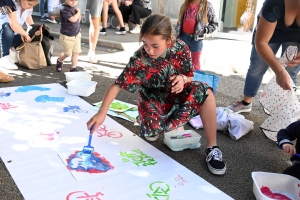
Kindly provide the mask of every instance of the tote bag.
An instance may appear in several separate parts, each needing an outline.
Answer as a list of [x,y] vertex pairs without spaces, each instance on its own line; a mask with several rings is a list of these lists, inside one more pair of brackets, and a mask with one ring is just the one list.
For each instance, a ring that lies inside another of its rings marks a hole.
[[[23,42],[24,43],[15,49],[18,51],[19,51],[18,56],[19,60],[19,64],[30,69],[39,69],[43,68],[47,66],[47,62],[45,56],[41,42],[43,37],[43,34],[40,35],[40,40],[38,41],[34,41],[27,43],[26,41],[25,43],[22,37]],[[35,35],[31,38],[33,39],[35,36]]]
[[220,78],[221,77],[212,74],[197,70],[194,72],[194,76],[193,81],[198,81],[203,82],[207,84],[211,87],[213,88],[213,92],[216,93],[216,89],[217,90]]

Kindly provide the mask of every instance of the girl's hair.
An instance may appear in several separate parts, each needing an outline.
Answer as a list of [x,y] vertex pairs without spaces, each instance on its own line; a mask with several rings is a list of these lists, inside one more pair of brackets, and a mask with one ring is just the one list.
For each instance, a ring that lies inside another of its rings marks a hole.
[[[201,0],[201,5],[197,13],[197,17],[201,11],[202,15],[201,20],[201,23],[206,23],[206,24],[208,23],[207,14],[207,8],[208,0]],[[188,8],[189,4],[190,4],[191,0],[185,0],[180,9],[179,16],[177,22],[177,23],[181,23],[181,21],[183,18],[184,14]]]
[[172,39],[172,27],[171,23],[170,18],[161,14],[151,14],[145,21],[142,26],[141,28],[139,40],[141,42],[143,37],[146,35],[161,35],[163,39],[167,40]]

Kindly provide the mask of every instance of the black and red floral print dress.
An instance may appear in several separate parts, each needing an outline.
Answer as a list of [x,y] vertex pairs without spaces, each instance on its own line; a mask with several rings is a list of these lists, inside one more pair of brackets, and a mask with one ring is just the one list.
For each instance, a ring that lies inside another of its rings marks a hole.
[[176,75],[183,74],[189,77],[193,77],[193,69],[190,51],[187,45],[182,40],[176,40],[172,47],[167,49],[165,56],[161,56],[156,59],[149,57],[143,47],[136,51],[123,71],[114,83],[120,87],[132,93],[138,90],[139,95],[138,102],[138,109],[141,122],[141,134],[150,136],[156,133],[164,133],[172,130],[184,125],[186,123],[193,117],[199,114],[200,108],[207,96],[207,89],[210,87],[204,83],[198,82],[192,82],[186,83],[182,92],[178,94],[171,93],[171,85],[172,81],[168,80],[171,76]]

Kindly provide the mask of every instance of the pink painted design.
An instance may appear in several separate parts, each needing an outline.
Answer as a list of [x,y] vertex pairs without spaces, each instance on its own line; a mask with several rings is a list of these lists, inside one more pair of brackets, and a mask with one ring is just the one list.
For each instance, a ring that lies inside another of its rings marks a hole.
[[[90,200],[101,200],[100,196],[104,196],[104,194],[100,192],[98,192],[94,195],[90,195],[87,193],[83,191],[74,191],[76,192],[72,192],[67,195],[66,200],[73,200],[77,199]],[[82,196],[83,195],[85,196]]]
[[0,108],[3,110],[8,110],[12,108],[16,108],[18,106],[13,106],[8,103],[0,103]]
[[178,175],[175,179],[175,181],[176,181],[180,182],[177,184],[184,186],[184,183],[187,183],[189,181],[185,180],[184,179],[182,176]]
[[123,136],[124,135],[120,132],[116,131],[111,131],[109,132],[106,127],[105,125],[101,125],[101,127],[100,125],[96,131],[98,137],[101,137],[105,136],[113,138],[119,138]]
[[291,200],[291,199],[284,195],[279,193],[272,192],[269,187],[263,186],[262,186],[260,190],[261,190],[262,193],[266,196],[275,200]]
[[54,135],[59,134],[60,134],[60,132],[57,132],[53,133],[47,133],[49,134],[40,133],[40,136],[44,138],[46,140],[54,140]]

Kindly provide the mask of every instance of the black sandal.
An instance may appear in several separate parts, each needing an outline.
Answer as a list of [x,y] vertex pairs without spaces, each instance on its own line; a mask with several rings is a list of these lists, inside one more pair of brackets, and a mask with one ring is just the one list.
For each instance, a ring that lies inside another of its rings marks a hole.
[[56,70],[57,72],[61,72],[62,71],[63,63],[64,62],[60,62],[57,58]]
[[77,67],[73,68],[72,69],[71,67],[70,72],[78,72],[79,71]]

